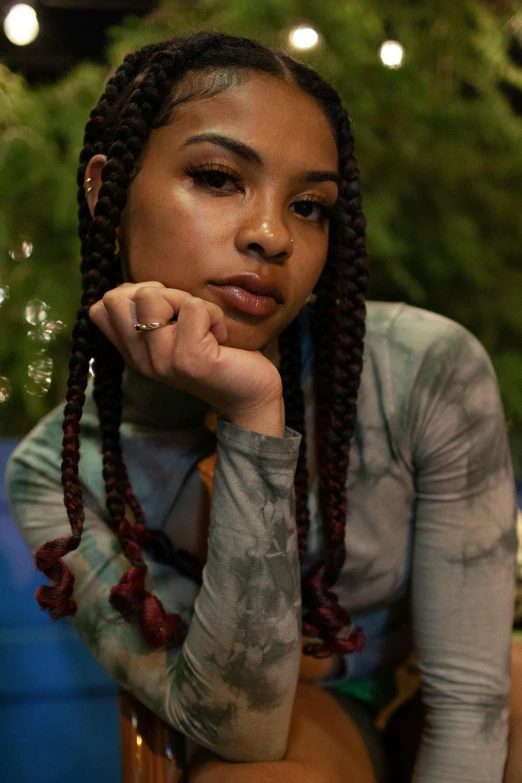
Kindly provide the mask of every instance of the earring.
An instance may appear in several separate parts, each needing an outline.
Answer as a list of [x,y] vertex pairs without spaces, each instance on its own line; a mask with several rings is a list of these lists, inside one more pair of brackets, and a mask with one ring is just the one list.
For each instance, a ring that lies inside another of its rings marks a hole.
[[305,301],[305,305],[313,305],[315,302],[317,298],[317,295],[312,293],[312,294],[309,295]]
[[[88,187],[86,190],[87,193],[91,192],[93,189],[93,187]],[[93,179],[89,177],[86,181],[85,185],[86,184],[90,183],[92,180]]]

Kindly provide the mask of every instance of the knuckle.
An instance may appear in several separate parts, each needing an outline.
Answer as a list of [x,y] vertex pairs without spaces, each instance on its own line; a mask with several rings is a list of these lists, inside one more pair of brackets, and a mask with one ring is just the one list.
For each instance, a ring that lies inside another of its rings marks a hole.
[[149,284],[145,284],[137,288],[135,294],[136,298],[146,297],[151,295],[157,292],[157,286]]
[[117,289],[112,289],[107,292],[103,296],[101,302],[102,300],[104,304],[108,303],[110,304],[116,302],[119,298]]

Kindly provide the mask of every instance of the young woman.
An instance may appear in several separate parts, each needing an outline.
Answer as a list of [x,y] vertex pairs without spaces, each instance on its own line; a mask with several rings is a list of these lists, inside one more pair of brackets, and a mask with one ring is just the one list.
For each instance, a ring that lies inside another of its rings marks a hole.
[[382,781],[389,773],[383,733],[401,699],[394,685],[397,670],[413,674],[409,705],[419,701],[417,666],[422,684],[423,732],[409,732],[404,745],[416,759],[415,782],[501,781],[507,753],[516,538],[514,481],[496,376],[484,348],[466,329],[444,317],[400,303],[366,302],[368,272],[358,170],[348,115],[333,87],[303,64],[248,39],[205,31],[142,48],[124,59],[87,123],[78,176],[83,295],[74,330],[66,403],[48,414],[12,453],[7,476],[10,507],[38,567],[52,582],[38,589],[37,600],[54,620],[68,616],[101,665],[126,689],[186,736],[192,749],[190,783],[237,781]]

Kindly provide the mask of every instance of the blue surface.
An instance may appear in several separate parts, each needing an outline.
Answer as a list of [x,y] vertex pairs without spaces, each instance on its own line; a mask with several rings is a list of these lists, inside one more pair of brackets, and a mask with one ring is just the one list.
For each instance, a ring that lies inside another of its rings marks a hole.
[[67,619],[54,623],[39,608],[34,596],[37,587],[48,582],[44,575],[37,571],[8,511],[4,485],[5,465],[8,457],[18,440],[6,439],[0,441],[0,571],[7,583],[0,596],[0,779],[4,783],[121,783],[121,774],[117,686],[84,645]]

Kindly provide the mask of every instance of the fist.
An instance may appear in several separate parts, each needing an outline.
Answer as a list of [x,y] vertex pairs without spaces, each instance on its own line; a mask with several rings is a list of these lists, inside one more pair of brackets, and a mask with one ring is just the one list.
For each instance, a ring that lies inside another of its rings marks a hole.
[[[124,283],[108,292],[89,309],[89,317],[119,351],[126,363],[145,376],[186,392],[205,401],[221,415],[231,415],[270,403],[282,397],[282,382],[277,368],[258,350],[251,351],[224,346],[229,336],[224,311],[219,306],[181,290],[168,288],[156,281],[144,283]],[[136,332],[135,323],[147,323],[168,320],[167,325],[145,332]]]

